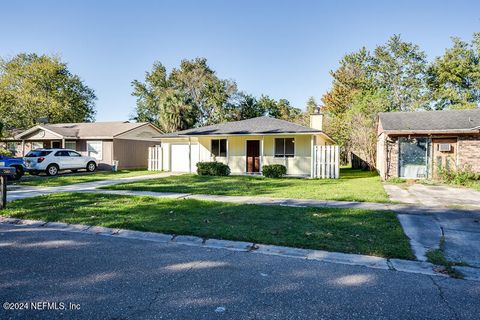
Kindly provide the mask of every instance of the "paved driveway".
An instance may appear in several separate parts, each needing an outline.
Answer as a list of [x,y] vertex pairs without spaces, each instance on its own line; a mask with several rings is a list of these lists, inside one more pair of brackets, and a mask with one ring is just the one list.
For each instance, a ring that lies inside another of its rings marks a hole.
[[328,263],[291,258],[151,242],[145,241],[67,232],[50,229],[20,227],[0,224],[0,302],[25,302],[44,301],[73,303],[81,307],[76,311],[24,311],[0,310],[0,319],[40,318],[49,319],[62,317],[72,319],[309,319],[474,319],[480,314],[480,289],[478,282]]
[[465,262],[474,267],[480,268],[480,212],[443,209],[432,210],[424,209],[411,212],[404,210],[397,215],[407,236],[411,239],[412,247],[417,257],[421,260],[426,260],[425,254],[428,249],[435,249],[439,247],[441,237],[444,236],[444,243],[445,255],[449,260],[457,262]]
[[[416,184],[408,186],[392,184],[383,184],[392,201],[425,206],[411,210],[403,208],[397,211],[399,219],[405,232],[410,239],[416,256],[422,260],[426,259],[425,254],[427,250],[438,248],[443,234],[445,242],[445,255],[450,261],[465,262],[476,267],[480,267],[480,192],[465,188],[457,188],[445,186],[435,186]],[[465,208],[469,210],[455,209],[453,207]]]
[[384,187],[389,196],[392,201],[411,204],[422,205],[432,207],[462,207],[476,209],[480,209],[480,192],[467,188],[460,188],[444,186],[436,186],[419,184],[415,184],[408,186],[393,184],[384,184]]

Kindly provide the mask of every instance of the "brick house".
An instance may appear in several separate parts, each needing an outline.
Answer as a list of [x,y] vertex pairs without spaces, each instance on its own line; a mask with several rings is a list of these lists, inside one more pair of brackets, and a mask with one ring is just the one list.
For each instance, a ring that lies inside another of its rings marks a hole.
[[448,168],[453,170],[469,166],[473,171],[480,172],[480,109],[462,110],[380,113],[378,119],[377,162],[377,169],[383,180],[393,177],[398,177],[410,179],[420,179],[435,178],[438,167]]

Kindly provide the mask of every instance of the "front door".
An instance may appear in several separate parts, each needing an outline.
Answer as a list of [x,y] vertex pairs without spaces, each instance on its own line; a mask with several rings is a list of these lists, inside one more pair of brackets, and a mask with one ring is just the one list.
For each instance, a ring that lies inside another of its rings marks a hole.
[[51,147],[54,148],[61,148],[61,144],[62,145],[60,141],[52,141],[51,143]]
[[258,140],[247,140],[246,145],[247,152],[246,156],[246,160],[247,172],[250,173],[260,172],[260,141]]
[[433,150],[433,156],[434,166],[433,164],[434,177],[438,177],[438,172],[440,168],[448,171],[456,169],[456,150],[457,138],[432,138]]

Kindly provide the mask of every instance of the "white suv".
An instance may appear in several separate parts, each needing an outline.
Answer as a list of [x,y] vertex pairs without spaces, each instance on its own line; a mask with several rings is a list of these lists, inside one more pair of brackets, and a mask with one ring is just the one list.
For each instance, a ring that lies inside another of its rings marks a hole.
[[97,167],[96,158],[83,156],[74,150],[66,149],[50,149],[46,148],[44,149],[38,149],[30,151],[23,159],[26,170],[33,175],[37,175],[43,171],[50,176],[56,176],[60,170],[71,170],[73,173],[80,169],[85,169],[89,172],[95,171]]

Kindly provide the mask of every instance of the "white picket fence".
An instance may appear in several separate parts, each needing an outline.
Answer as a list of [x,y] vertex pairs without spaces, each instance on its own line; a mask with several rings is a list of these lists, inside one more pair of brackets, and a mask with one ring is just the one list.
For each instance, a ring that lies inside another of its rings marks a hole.
[[314,178],[331,179],[338,179],[340,175],[339,172],[339,146],[314,146],[314,160],[313,158],[314,167],[313,174]]
[[163,169],[163,150],[160,146],[156,146],[154,147],[149,147],[148,150],[148,170],[151,171],[162,171]]

